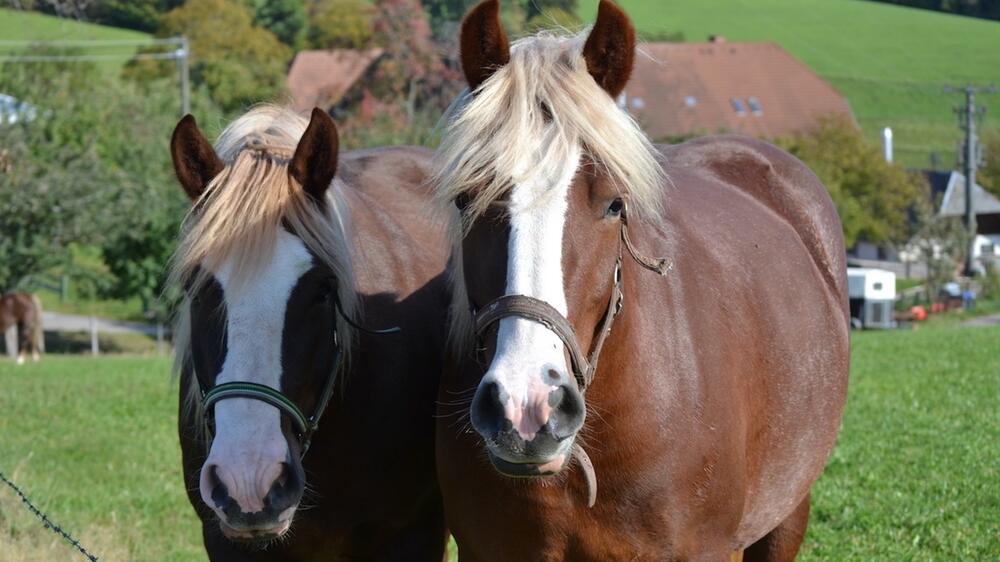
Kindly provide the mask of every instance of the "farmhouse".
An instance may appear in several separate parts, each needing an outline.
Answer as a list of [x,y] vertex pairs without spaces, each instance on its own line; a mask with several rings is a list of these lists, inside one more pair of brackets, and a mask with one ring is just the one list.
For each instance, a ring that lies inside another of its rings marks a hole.
[[768,138],[803,132],[813,127],[822,116],[836,115],[854,119],[847,100],[831,86],[775,43],[730,43],[716,36],[711,43],[645,43],[640,45],[632,78],[618,102],[642,124],[649,136],[655,140],[670,140],[701,134],[730,132]]
[[[976,213],[977,235],[973,258],[979,260],[1000,261],[1000,201],[976,183],[972,191],[974,208]],[[965,216],[966,194],[966,179],[963,173],[955,171],[941,172],[930,171],[924,172],[930,184],[934,201],[940,201],[938,212],[940,216],[953,217],[961,217]]]
[[316,107],[329,107],[337,104],[357,81],[382,54],[383,50],[378,48],[363,51],[347,49],[300,51],[295,57],[287,75],[287,88],[291,95],[293,107],[301,113]]

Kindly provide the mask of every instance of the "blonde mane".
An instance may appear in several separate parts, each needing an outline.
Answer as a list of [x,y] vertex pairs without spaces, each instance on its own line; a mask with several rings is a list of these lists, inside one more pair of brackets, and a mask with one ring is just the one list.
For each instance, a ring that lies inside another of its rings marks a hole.
[[[513,185],[522,184],[536,169],[558,168],[578,146],[599,165],[603,167],[620,191],[628,196],[633,214],[654,219],[661,215],[667,178],[661,156],[638,125],[596,82],[588,72],[582,50],[590,29],[574,35],[545,32],[518,40],[511,45],[510,61],[483,83],[474,95],[466,91],[446,114],[442,142],[436,154],[433,184],[440,205],[450,205],[460,195],[470,196],[464,212],[464,225],[454,230],[456,250],[460,251],[460,238],[472,223]],[[450,338],[454,353],[463,353],[472,340],[471,322],[459,260],[453,276],[453,300],[450,313]]]
[[[340,199],[345,190],[336,183],[327,191],[325,212],[312,202],[302,188],[289,174],[288,165],[309,122],[288,108],[261,104],[233,122],[221,134],[214,148],[226,167],[209,184],[185,220],[179,245],[172,259],[169,278],[171,286],[186,286],[189,294],[194,291],[225,263],[232,264],[232,284],[237,287],[261,272],[274,251],[279,231],[288,226],[323,264],[330,268],[338,280],[338,297],[344,315],[352,319],[357,317],[359,303],[351,264],[344,203]],[[181,368],[189,360],[189,303],[186,297],[179,308],[174,327],[176,367]],[[347,357],[354,341],[352,329],[343,317],[338,317],[338,331],[344,344],[341,355]]]
[[582,147],[630,199],[630,209],[645,215],[659,215],[663,205],[663,187],[666,177],[660,155],[638,125],[595,81],[588,72],[582,51],[589,29],[579,34],[568,36],[547,31],[518,40],[511,46],[510,61],[498,70],[472,95],[467,93],[456,102],[446,117],[446,126],[436,158],[435,188],[440,200],[449,203],[462,194],[472,195],[465,213],[466,227],[512,186],[521,183],[537,169],[558,167],[575,147]]

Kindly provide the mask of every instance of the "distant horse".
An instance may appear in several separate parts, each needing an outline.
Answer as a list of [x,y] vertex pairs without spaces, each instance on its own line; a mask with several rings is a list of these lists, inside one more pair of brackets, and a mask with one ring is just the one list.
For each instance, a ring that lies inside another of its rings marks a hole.
[[[498,16],[498,1],[488,0],[470,12],[461,29],[462,64],[471,92],[447,117],[434,181],[441,200],[458,204],[464,215],[463,268],[454,314],[468,329],[456,332],[455,346],[474,343],[462,364],[442,379],[437,445],[438,470],[448,522],[464,562],[532,560],[792,560],[797,554],[808,520],[810,488],[823,469],[839,429],[847,386],[849,342],[845,255],[838,215],[823,185],[799,160],[765,142],[734,136],[708,137],[677,146],[653,146],[615,101],[630,77],[635,47],[635,32],[626,15],[610,1],[602,0],[593,30],[571,38],[545,33],[508,44]],[[457,394],[475,391],[466,410],[451,407]]]
[[20,292],[10,292],[0,297],[0,332],[5,334],[7,353],[11,358],[15,358],[18,365],[25,363],[26,354],[30,353],[33,361],[37,362],[44,351],[44,339],[41,302],[34,294]]
[[[442,220],[436,220],[427,181],[430,153],[422,149],[394,148],[338,154],[338,135],[330,116],[317,109],[309,122],[286,109],[261,105],[226,127],[213,150],[190,115],[177,124],[171,146],[176,175],[193,204],[172,268],[172,277],[187,293],[175,331],[181,375],[180,439],[189,498],[202,520],[205,547],[212,561],[443,560],[447,537],[433,462],[434,405],[442,366],[449,288],[446,272],[449,246]],[[399,328],[398,333],[372,333],[368,328]]]

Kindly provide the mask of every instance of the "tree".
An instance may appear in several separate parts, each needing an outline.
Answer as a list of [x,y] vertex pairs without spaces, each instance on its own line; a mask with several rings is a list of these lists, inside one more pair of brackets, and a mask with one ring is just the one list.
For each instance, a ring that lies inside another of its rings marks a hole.
[[192,78],[196,84],[205,84],[213,100],[227,110],[235,110],[256,102],[272,99],[283,90],[286,66],[292,55],[292,50],[280,42],[269,30],[253,25],[253,15],[245,5],[229,0],[188,0],[184,5],[169,12],[163,17],[157,34],[161,36],[186,35],[191,43]]
[[296,49],[300,47],[304,39],[308,21],[308,15],[302,2],[298,0],[255,0],[255,24],[268,30],[276,36],[282,43]]
[[131,29],[147,32],[152,32],[157,29],[161,15],[183,4],[183,0],[101,0],[90,5],[86,12],[88,17],[92,21],[106,25]]
[[917,175],[909,172],[899,164],[886,163],[879,148],[869,143],[853,122],[843,118],[825,118],[809,133],[785,139],[778,139],[777,143],[805,162],[823,181],[837,207],[844,227],[845,241],[848,247],[860,240],[876,243],[901,244],[906,243],[912,234],[911,217],[913,208],[930,198],[926,182]]
[[337,48],[360,49],[366,47],[371,38],[373,7],[365,0],[316,0],[310,4],[308,42],[311,47],[317,49],[332,49]]
[[[90,106],[89,94],[96,93],[93,77],[98,71],[94,64],[58,63],[53,64],[8,62],[0,70],[0,89],[33,107],[34,115],[0,127],[0,144],[5,152],[4,172],[0,174],[0,291],[17,287],[29,277],[66,262],[70,244],[98,242],[103,234],[98,213],[112,199],[117,175],[101,163],[102,147],[95,132],[102,126],[102,115]],[[76,52],[63,50],[45,53],[71,55]]]

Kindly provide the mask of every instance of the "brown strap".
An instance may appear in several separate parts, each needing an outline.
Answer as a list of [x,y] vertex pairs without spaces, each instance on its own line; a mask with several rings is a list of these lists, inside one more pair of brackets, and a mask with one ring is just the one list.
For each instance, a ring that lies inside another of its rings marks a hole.
[[568,321],[558,310],[542,300],[523,295],[505,295],[491,302],[476,314],[476,331],[480,336],[494,323],[508,316],[519,316],[540,323],[556,334],[563,342],[570,354],[571,365],[581,390],[588,386],[592,375],[589,362],[580,349],[573,330]]
[[572,455],[579,463],[584,475],[586,481],[588,492],[588,507],[592,508],[595,505],[597,496],[597,483],[596,474],[591,460],[585,450],[576,442],[573,447]]
[[628,222],[627,201],[621,211],[621,239],[629,253],[638,264],[651,271],[663,276],[672,268],[672,264],[668,264],[666,258],[660,258],[656,259],[647,257],[638,252],[631,240],[628,232]]

